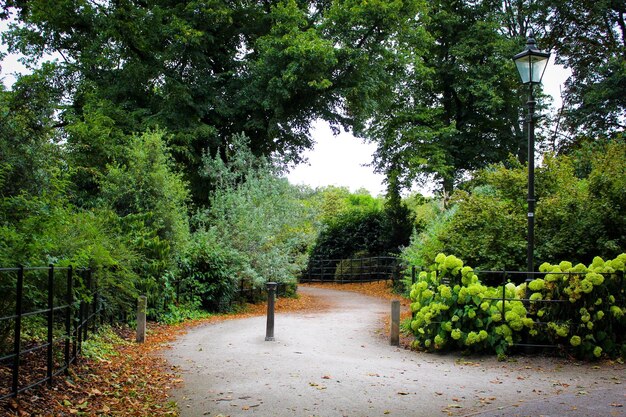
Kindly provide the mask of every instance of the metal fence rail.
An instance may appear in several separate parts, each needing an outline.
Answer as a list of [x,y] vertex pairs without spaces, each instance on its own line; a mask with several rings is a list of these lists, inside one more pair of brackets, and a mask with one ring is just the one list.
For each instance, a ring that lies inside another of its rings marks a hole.
[[399,259],[395,257],[387,256],[377,256],[379,257],[336,259],[312,259],[309,263],[307,270],[303,272],[299,281],[302,283],[321,282],[348,283],[354,283],[384,281],[391,280],[395,282],[400,279],[400,273],[403,268]]
[[[90,269],[75,269],[71,267],[56,267],[51,265],[47,267],[30,267],[0,268],[0,290],[2,294],[0,308],[0,400],[7,399],[36,386],[47,383],[52,384],[54,378],[67,370],[81,352],[82,342],[87,340],[89,327],[95,328],[100,307],[100,301],[96,282]],[[28,369],[45,370],[45,374],[35,372],[28,374],[21,372],[26,361],[38,364]],[[46,328],[46,336],[36,335],[37,330]]]

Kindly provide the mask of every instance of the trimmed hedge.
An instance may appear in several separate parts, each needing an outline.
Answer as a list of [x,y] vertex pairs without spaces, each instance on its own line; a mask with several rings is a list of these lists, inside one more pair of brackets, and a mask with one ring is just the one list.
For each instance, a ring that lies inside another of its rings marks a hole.
[[[626,300],[624,275],[626,260],[626,253],[609,262],[596,257],[590,266],[565,262],[555,265],[544,263],[539,267],[544,276],[519,285],[509,282],[502,288],[483,285],[475,271],[453,255],[439,254],[429,272],[421,272],[416,283],[410,289],[412,315],[411,328],[415,336],[414,346],[428,351],[459,350],[505,355],[514,344],[521,343],[558,345],[580,358],[617,357],[626,357]],[[506,301],[502,301],[503,289]]]

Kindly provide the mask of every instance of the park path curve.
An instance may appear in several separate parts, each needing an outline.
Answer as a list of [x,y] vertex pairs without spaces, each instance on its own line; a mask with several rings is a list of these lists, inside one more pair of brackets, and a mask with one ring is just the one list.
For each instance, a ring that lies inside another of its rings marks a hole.
[[557,359],[520,357],[508,362],[498,362],[493,358],[466,358],[456,355],[438,355],[414,352],[389,346],[387,339],[380,332],[382,316],[390,311],[389,301],[349,292],[302,286],[298,290],[323,300],[330,308],[318,313],[276,314],[274,342],[265,342],[265,317],[225,321],[193,328],[165,353],[168,360],[181,374],[184,384],[173,392],[183,417],[218,416],[309,416],[332,417],[481,415],[486,416],[626,416],[626,376],[624,366],[577,364]]

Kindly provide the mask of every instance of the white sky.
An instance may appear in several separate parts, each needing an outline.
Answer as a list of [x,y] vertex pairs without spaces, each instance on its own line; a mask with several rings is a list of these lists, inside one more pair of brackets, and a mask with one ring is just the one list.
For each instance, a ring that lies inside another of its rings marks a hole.
[[[319,121],[314,123],[312,133],[315,144],[313,149],[305,151],[303,156],[307,162],[299,165],[291,170],[287,176],[290,182],[294,184],[304,184],[314,187],[331,185],[346,186],[352,191],[362,188],[366,189],[374,196],[385,193],[384,176],[373,172],[373,168],[367,165],[371,164],[376,147],[374,143],[365,143],[361,140],[356,138],[350,133],[342,132],[335,137],[327,123]],[[569,75],[570,71],[554,64],[552,59],[544,74],[543,83],[544,91],[554,97],[554,110],[560,106],[560,89]],[[11,86],[14,80],[13,73],[23,73],[27,70],[19,63],[17,55],[8,55],[0,63],[2,67],[1,78],[7,88]],[[424,194],[432,194],[432,190],[428,187],[417,189]],[[0,22],[0,32],[6,28],[6,22]],[[6,47],[0,43],[0,52],[6,52]]]

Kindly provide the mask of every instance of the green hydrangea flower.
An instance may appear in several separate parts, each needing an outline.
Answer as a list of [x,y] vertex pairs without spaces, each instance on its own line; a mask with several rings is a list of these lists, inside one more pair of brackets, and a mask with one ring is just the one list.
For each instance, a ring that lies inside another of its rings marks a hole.
[[542,272],[547,272],[551,270],[551,264],[547,262],[543,262],[539,267],[539,271]]
[[421,299],[424,300],[431,298],[433,295],[434,294],[432,290],[427,289],[423,291],[420,296]]
[[528,284],[528,288],[533,291],[540,291],[544,289],[545,285],[545,281],[542,279],[535,279]]
[[566,272],[570,270],[572,267],[572,263],[568,261],[563,261],[559,263],[559,268],[562,272]]
[[596,268],[600,268],[604,266],[605,262],[604,261],[601,257],[597,256],[595,258],[594,256],[592,263],[592,267]]
[[623,310],[619,307],[614,305],[610,307],[610,311],[615,318],[621,318],[624,314]]
[[604,281],[604,276],[598,273],[591,273],[587,274],[586,279],[590,281],[593,285],[598,286],[602,285]]
[[461,338],[462,334],[461,330],[459,329],[455,329],[451,331],[451,336],[454,340],[458,340]]
[[451,298],[452,296],[452,291],[450,287],[446,285],[440,285],[438,288],[438,290],[441,296],[445,298]]
[[593,289],[593,284],[589,279],[585,278],[580,283],[581,290],[585,293],[590,293]]
[[574,347],[576,347],[580,345],[581,343],[581,339],[579,336],[575,335],[570,338],[570,344]]
[[435,262],[439,264],[442,264],[446,259],[446,255],[442,253],[439,253],[435,258]]
[[602,348],[598,346],[596,346],[593,351],[593,355],[598,358],[601,356],[602,352]]
[[469,346],[471,346],[471,345],[479,342],[480,340],[478,333],[477,333],[473,331],[469,332],[465,341],[465,344]]

